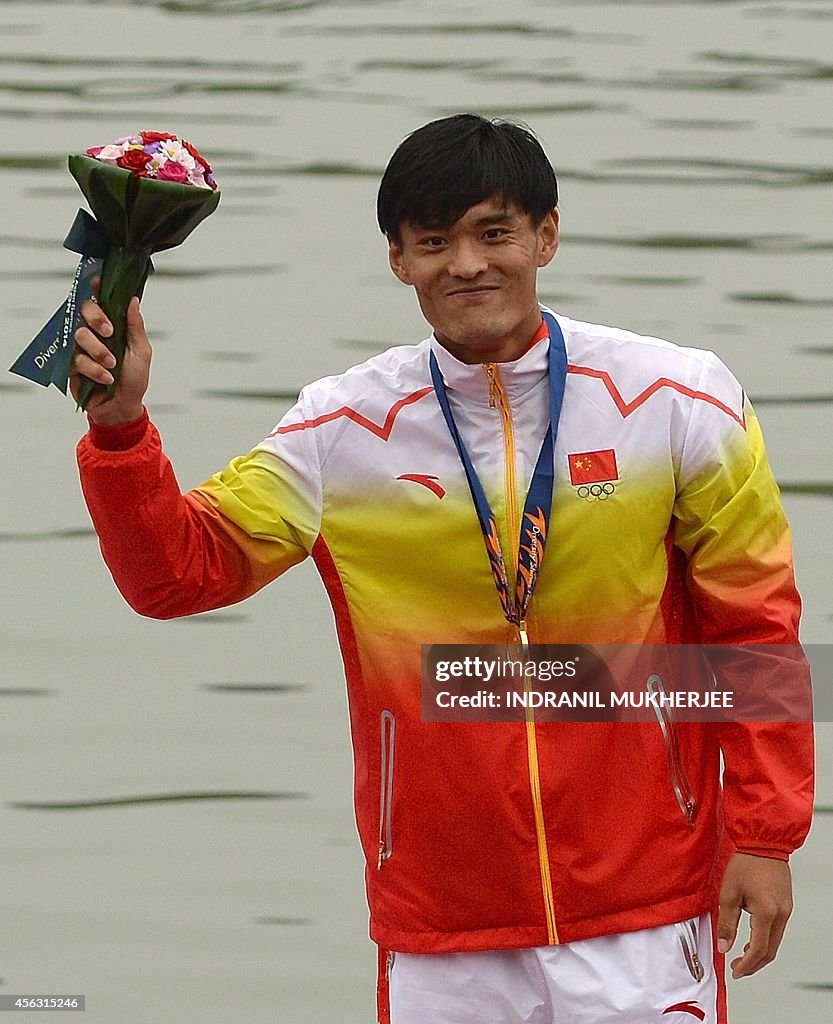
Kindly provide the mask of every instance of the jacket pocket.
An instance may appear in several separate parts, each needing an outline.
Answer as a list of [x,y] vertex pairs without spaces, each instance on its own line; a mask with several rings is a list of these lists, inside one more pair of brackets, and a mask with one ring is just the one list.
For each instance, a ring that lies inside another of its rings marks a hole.
[[384,862],[391,857],[393,850],[393,830],[392,813],[396,728],[395,716],[390,710],[382,710],[380,718],[380,746],[381,750],[380,767],[380,802],[379,825],[378,870],[381,869]]
[[683,767],[675,725],[669,708],[662,700],[666,693],[661,677],[654,673],[648,678],[646,686],[649,693],[653,698],[651,705],[660,727],[665,747],[669,775],[676,800],[684,817],[693,829],[697,805],[690,783]]
[[696,918],[674,924],[681,945],[684,959],[687,967],[694,980],[698,982],[702,981],[705,976],[705,970],[699,955],[698,947],[699,933],[699,924]]

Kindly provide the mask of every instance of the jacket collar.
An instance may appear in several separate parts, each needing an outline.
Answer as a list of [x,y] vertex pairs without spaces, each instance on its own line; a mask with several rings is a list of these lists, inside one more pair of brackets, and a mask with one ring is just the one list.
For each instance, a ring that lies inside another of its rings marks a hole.
[[[537,339],[525,353],[516,360],[491,364],[498,368],[499,378],[511,405],[521,399],[548,375],[549,338],[543,323]],[[467,400],[488,406],[490,402],[490,382],[483,364],[467,364],[460,361],[444,348],[432,334],[430,341],[431,349],[434,353],[449,394],[456,393]]]

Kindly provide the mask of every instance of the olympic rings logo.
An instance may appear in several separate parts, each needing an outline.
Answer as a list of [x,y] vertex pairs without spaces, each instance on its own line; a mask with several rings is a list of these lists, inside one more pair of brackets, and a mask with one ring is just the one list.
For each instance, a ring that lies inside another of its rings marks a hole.
[[584,500],[591,503],[597,500],[604,501],[615,492],[615,485],[609,481],[603,484],[583,485],[577,488],[577,495]]

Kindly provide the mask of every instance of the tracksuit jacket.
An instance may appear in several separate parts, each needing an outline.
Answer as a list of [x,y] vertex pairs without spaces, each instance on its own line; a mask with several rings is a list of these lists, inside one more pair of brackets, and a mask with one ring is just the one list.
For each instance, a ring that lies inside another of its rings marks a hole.
[[[522,357],[504,364],[462,365],[432,338],[414,346],[393,348],[340,375],[313,382],[262,444],[183,497],[154,427],[145,418],[123,428],[94,427],[78,446],[82,484],[108,566],[127,601],[140,613],[164,619],[239,602],[311,554],[331,600],[346,673],[355,768],[355,810],[365,858],[372,938],[385,950],[424,953],[547,945],[681,921],[714,908],[723,864],[733,850],[785,859],[806,837],[812,806],[812,739],[810,723],[677,723],[669,735],[655,722],[424,722],[420,705],[421,644],[514,643],[518,633],[504,619],[463,469],[430,381],[428,352],[435,351],[457,423],[494,512],[508,565],[516,564],[521,509],[549,417],[546,329]],[[555,487],[546,553],[527,623],[531,642],[558,644],[795,644],[799,617],[788,528],[754,413],[737,381],[713,354],[559,316],[569,366],[555,452]]]

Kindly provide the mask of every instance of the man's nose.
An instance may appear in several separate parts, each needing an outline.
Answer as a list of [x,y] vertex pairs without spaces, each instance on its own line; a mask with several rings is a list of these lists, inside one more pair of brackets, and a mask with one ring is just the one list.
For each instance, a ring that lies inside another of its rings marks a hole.
[[468,279],[473,278],[487,269],[488,263],[482,247],[472,242],[464,240],[459,240],[450,248],[447,270],[451,276]]

